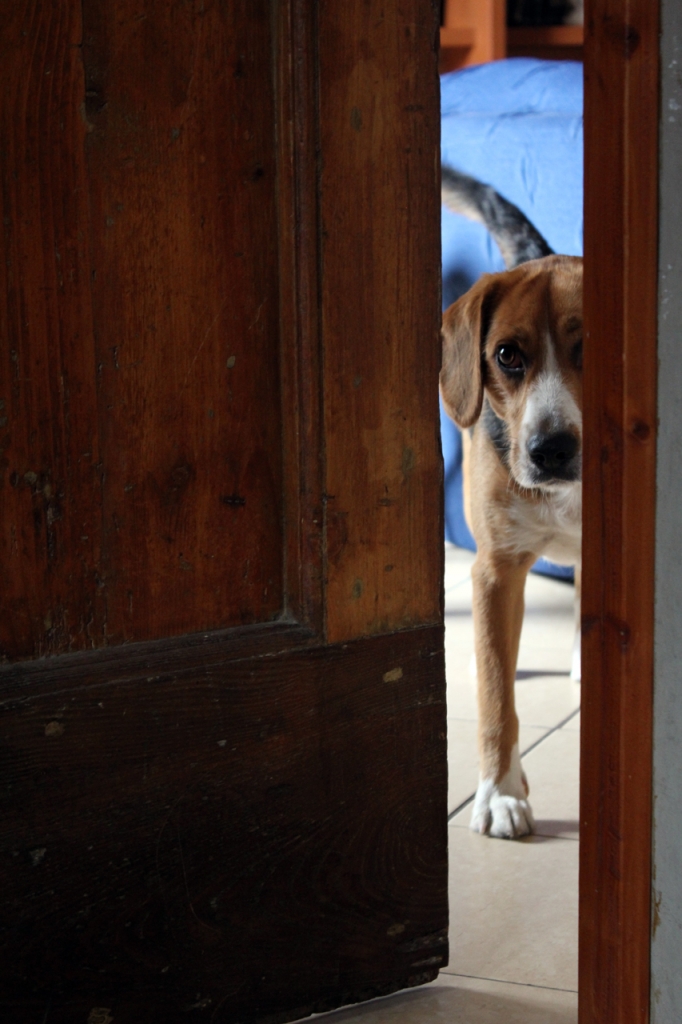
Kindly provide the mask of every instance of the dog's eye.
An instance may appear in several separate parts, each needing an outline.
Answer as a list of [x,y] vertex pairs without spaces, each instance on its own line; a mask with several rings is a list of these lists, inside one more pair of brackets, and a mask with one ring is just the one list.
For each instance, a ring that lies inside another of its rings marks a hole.
[[496,352],[496,359],[500,367],[504,370],[510,372],[522,372],[525,368],[524,360],[521,353],[517,345],[509,343],[499,346]]
[[573,347],[572,356],[574,364],[577,369],[582,369],[583,363],[583,349],[582,340]]

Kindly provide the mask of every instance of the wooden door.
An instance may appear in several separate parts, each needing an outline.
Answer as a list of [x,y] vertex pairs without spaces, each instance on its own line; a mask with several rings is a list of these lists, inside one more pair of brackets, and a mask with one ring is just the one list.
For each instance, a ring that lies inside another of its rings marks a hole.
[[15,1022],[279,1021],[431,979],[447,961],[445,688],[443,659],[441,465],[438,430],[439,298],[437,4],[413,0],[397,5],[305,0],[59,0],[7,0],[0,27],[2,246],[0,269],[0,858],[0,1017]]
[[647,1024],[650,1012],[652,766],[657,397],[659,81],[659,0],[592,0],[586,6],[585,65],[585,441],[583,529],[583,688],[581,740],[581,811],[579,1024]]

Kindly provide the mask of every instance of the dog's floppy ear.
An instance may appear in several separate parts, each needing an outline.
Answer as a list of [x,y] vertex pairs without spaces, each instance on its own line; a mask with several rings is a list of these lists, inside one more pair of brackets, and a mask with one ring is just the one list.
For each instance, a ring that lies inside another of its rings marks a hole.
[[443,317],[442,332],[443,345],[440,378],[440,388],[443,402],[449,415],[463,429],[473,425],[479,417],[482,407],[484,383],[483,358],[483,345],[495,293],[495,282],[492,275],[485,275],[478,283],[447,309]]

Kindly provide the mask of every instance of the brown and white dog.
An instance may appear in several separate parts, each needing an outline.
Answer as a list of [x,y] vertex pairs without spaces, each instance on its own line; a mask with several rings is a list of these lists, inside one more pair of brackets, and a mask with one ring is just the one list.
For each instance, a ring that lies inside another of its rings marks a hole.
[[[472,571],[476,662],[478,679],[480,778],[470,828],[494,836],[512,838],[532,832],[534,824],[518,747],[518,721],[514,704],[514,682],[524,607],[525,580],[530,567],[541,555],[563,565],[574,565],[579,580],[581,549],[582,364],[582,259],[555,255],[523,215],[488,187],[443,168],[443,197],[448,205],[487,224],[512,270],[485,276],[445,312],[443,322],[443,358],[440,382],[443,401],[450,416],[465,431],[464,458],[465,513],[479,550]],[[579,645],[572,673],[579,678]]]

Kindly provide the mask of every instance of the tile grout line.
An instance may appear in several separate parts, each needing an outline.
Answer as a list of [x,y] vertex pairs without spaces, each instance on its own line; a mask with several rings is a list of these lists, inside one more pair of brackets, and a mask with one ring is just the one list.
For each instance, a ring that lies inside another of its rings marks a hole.
[[[574,837],[569,835],[555,834],[534,830],[533,832],[515,839],[516,842],[522,842],[528,839],[557,842],[579,843],[579,836]],[[465,831],[469,830],[469,825],[450,822],[449,827],[460,829]]]
[[[535,749],[551,735],[563,728],[569,722],[579,714],[580,710],[580,705],[560,722],[555,726],[550,729],[527,748],[521,752],[520,757],[522,758]],[[475,791],[457,806],[448,816],[447,821],[451,822],[453,818],[475,800]]]
[[504,979],[492,978],[476,975],[464,974],[460,972],[450,972],[445,968],[438,973],[451,978],[461,977],[473,980],[488,981],[500,984],[505,984],[542,990],[561,992],[577,995],[577,989],[563,988],[552,986],[541,985],[529,982],[521,982]]
[[580,705],[555,726],[551,728],[548,732],[533,743],[521,753],[521,759],[546,740],[549,736],[560,730],[579,714],[580,710]]

